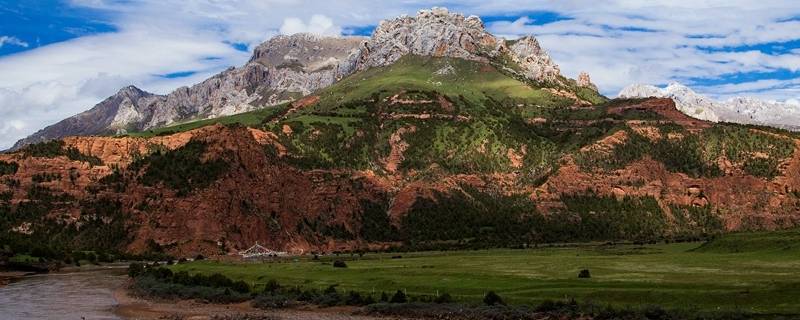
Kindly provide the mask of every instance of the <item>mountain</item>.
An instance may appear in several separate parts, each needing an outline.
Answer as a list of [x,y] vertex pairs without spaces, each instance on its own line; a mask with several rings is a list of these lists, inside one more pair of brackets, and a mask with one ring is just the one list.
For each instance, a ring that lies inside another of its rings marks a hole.
[[157,95],[145,92],[132,86],[126,87],[89,110],[47,127],[15,143],[13,150],[29,144],[69,136],[114,134],[152,129],[190,120],[211,118],[244,112],[289,101],[331,84],[351,70],[339,70],[338,65],[350,56],[364,39],[359,37],[345,38],[328,38],[305,34],[297,34],[290,36],[278,36],[258,46],[249,62],[241,67],[228,69],[196,85],[179,88],[167,95]]
[[721,101],[715,100],[698,94],[691,89],[679,83],[672,83],[663,89],[650,85],[636,84],[626,87],[617,96],[623,98],[666,97],[675,100],[678,109],[690,116],[699,119],[715,122],[726,122],[743,124],[764,125],[796,131],[800,131],[800,103],[795,102],[783,102],[765,101],[754,98],[744,97],[736,97]]
[[[436,9],[382,22],[370,39],[331,68],[342,78],[290,102],[233,115],[116,136],[76,136],[30,145],[0,157],[0,242],[18,248],[57,254],[74,250],[184,256],[232,254],[257,242],[272,249],[296,253],[374,250],[400,246],[403,250],[534,246],[541,243],[595,241],[679,241],[700,239],[728,231],[783,228],[800,225],[800,135],[783,130],[697,120],[679,111],[671,98],[608,99],[597,93],[586,74],[577,80],[565,78],[533,37],[508,42],[485,32],[479,19]],[[286,56],[265,45],[253,56],[272,65]]]
[[[532,36],[509,42],[487,33],[479,17],[468,17],[439,8],[420,11],[417,16],[382,21],[371,38],[353,37],[323,37],[306,34],[276,37],[258,46],[247,64],[239,68],[231,68],[191,87],[182,87],[165,96],[146,93],[135,87],[127,87],[87,111],[47,127],[15,143],[12,151],[28,144],[69,136],[115,134],[153,129],[191,120],[205,119],[245,112],[290,101],[332,84],[351,73],[373,67],[390,65],[404,55],[445,56],[485,62],[501,59],[510,60],[517,69],[508,71],[531,80],[541,82],[567,83],[556,65]],[[590,82],[584,85],[593,86]]]

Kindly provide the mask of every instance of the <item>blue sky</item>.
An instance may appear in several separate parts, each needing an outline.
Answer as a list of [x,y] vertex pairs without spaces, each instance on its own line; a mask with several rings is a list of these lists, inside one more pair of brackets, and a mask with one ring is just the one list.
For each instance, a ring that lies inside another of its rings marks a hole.
[[309,32],[327,35],[369,35],[380,21],[436,5],[469,15],[479,15],[491,32],[509,38],[534,34],[567,76],[573,77],[586,70],[605,95],[614,96],[624,86],[631,83],[665,84],[674,81],[682,82],[707,95],[720,98],[741,95],[780,100],[797,99],[800,93],[800,2],[764,0],[758,2],[739,0],[673,1],[487,1],[375,1],[353,0],[327,1],[279,0],[187,1],[168,0],[0,0],[0,149],[7,147],[14,141],[58,120],[88,109],[123,86],[133,84],[151,92],[166,93],[180,86],[196,83],[228,67],[244,64],[256,45],[280,33]]

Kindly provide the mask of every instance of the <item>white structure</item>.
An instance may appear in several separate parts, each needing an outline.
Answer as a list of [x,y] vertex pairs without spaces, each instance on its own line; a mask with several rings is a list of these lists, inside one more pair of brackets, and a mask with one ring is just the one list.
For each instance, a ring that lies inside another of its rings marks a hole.
[[256,241],[256,244],[246,250],[238,252],[240,256],[245,259],[256,259],[281,256],[285,256],[288,254],[285,252],[275,251],[266,248],[260,245]]

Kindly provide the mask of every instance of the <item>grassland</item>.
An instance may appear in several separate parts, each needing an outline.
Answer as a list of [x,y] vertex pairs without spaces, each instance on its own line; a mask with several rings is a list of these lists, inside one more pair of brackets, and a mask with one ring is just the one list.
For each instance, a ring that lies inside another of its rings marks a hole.
[[210,119],[189,121],[165,127],[162,127],[144,131],[136,132],[131,132],[125,135],[135,137],[150,137],[160,135],[187,131],[215,124],[232,124],[236,123],[248,126],[259,126],[263,120],[283,110],[286,104],[272,106],[248,112],[227,116]]
[[[800,272],[800,230],[777,233],[753,233],[728,235],[708,243],[680,243],[639,246],[629,245],[594,245],[553,247],[534,249],[403,253],[401,259],[392,259],[392,254],[368,254],[363,257],[325,257],[319,262],[307,258],[261,263],[228,263],[203,261],[171,266],[173,270],[208,274],[221,273],[235,280],[244,280],[259,289],[271,278],[283,284],[308,288],[324,288],[330,285],[338,285],[340,289],[355,290],[367,293],[393,292],[398,289],[405,290],[411,295],[430,295],[447,292],[462,302],[478,302],[488,290],[494,290],[511,303],[532,304],[551,299],[573,298],[602,305],[628,306],[659,305],[667,308],[714,311],[741,311],[765,314],[800,314],[800,281],[797,276]],[[348,268],[333,268],[330,262],[335,259],[347,259]],[[578,272],[585,268],[591,271],[591,279],[578,279]]]

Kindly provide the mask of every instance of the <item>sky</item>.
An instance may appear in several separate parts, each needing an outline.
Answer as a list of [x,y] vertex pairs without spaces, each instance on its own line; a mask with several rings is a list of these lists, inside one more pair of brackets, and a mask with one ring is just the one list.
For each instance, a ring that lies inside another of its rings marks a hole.
[[665,84],[677,80],[714,99],[742,95],[771,100],[800,99],[800,1],[678,0],[539,1],[477,0],[454,1],[270,0],[0,0],[0,150],[10,147],[15,141],[59,120],[89,109],[124,86],[133,85],[154,93],[167,93],[176,88],[196,83],[231,66],[240,66],[246,62],[256,45],[276,35],[306,32],[332,36],[369,35],[380,21],[434,6],[441,6],[463,14],[480,16],[490,32],[510,39],[529,34],[538,38],[566,76],[575,77],[582,71],[588,72],[603,94],[612,97],[623,87],[632,83]]

